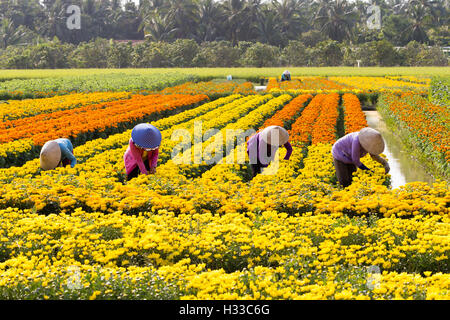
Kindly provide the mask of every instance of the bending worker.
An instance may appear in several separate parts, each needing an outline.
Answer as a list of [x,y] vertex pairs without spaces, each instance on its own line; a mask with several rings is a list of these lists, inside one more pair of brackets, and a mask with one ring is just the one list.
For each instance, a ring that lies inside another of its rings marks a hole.
[[259,173],[261,173],[262,168],[267,167],[274,158],[277,150],[280,146],[284,146],[288,150],[283,160],[289,160],[293,150],[291,144],[288,142],[289,138],[289,133],[283,128],[279,126],[268,126],[260,132],[252,136],[247,142],[247,151],[252,168],[253,178]]
[[285,81],[289,81],[291,80],[291,76],[289,71],[287,70],[285,70],[282,75],[281,78],[281,82]]
[[379,155],[384,151],[385,144],[381,135],[377,130],[366,127],[357,132],[349,133],[335,142],[332,148],[332,152],[334,164],[336,171],[336,175],[337,179],[342,186],[345,187],[349,186],[352,182],[352,175],[357,169],[357,167],[363,170],[371,170],[361,163],[360,159],[369,153],[372,158],[384,166],[386,175],[390,170],[388,162]]
[[72,168],[76,165],[77,161],[73,153],[73,146],[70,140],[65,138],[58,139],[52,140],[46,142],[42,148],[40,154],[40,167],[44,170],[52,170],[58,167],[66,166],[70,164]]
[[129,141],[129,145],[124,155],[124,159],[127,177],[128,181],[138,176],[140,173],[145,174],[155,174],[159,152],[159,148],[162,138],[160,131],[153,125],[146,123],[141,123],[134,127],[131,133],[131,138]]

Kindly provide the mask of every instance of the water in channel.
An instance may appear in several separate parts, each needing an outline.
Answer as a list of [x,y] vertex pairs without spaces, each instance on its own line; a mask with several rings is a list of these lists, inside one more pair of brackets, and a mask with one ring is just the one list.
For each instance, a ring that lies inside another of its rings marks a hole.
[[399,138],[390,131],[383,120],[378,111],[364,111],[368,125],[381,133],[386,143],[386,147],[384,153],[388,159],[390,167],[391,183],[393,189],[397,188],[407,183],[417,181],[421,181],[429,183],[433,183],[436,179],[426,171],[423,166],[414,158],[410,154]]

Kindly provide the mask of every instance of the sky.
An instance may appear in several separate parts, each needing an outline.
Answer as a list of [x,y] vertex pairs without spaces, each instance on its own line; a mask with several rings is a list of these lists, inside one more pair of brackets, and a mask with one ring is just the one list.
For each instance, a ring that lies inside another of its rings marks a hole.
[[141,0],[121,0],[123,6],[126,2],[130,1],[134,2],[136,4],[136,8],[139,4],[139,1]]
[[[130,0],[133,1],[136,5],[137,7],[139,4],[139,0]],[[127,0],[122,0],[122,4],[124,4],[129,1]]]

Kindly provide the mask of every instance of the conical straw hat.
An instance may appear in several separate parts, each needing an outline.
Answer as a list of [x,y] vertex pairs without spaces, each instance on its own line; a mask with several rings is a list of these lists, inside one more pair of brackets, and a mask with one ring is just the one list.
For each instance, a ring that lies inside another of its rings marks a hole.
[[283,128],[279,126],[269,126],[264,129],[260,134],[261,138],[265,143],[276,146],[281,146],[288,142],[289,138],[289,134],[286,129]]
[[45,143],[41,150],[40,157],[40,165],[43,170],[51,170],[56,168],[61,160],[61,150],[57,142],[53,140],[52,140]]
[[384,151],[385,145],[384,141],[381,135],[377,130],[367,127],[362,129],[361,129],[358,135],[359,141],[361,145],[368,153],[376,155],[380,154]]
[[142,123],[137,125],[132,129],[131,136],[134,143],[141,148],[147,149],[151,148],[155,148],[160,146],[162,138],[160,131],[154,126],[150,124],[146,123]]

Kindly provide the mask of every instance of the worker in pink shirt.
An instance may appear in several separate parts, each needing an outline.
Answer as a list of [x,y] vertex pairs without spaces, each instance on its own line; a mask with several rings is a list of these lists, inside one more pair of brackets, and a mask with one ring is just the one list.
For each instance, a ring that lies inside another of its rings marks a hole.
[[153,125],[146,123],[142,123],[135,126],[132,131],[128,147],[124,155],[125,167],[128,181],[138,176],[140,173],[145,174],[154,174],[156,171],[160,143],[161,145],[162,136],[159,130]]

